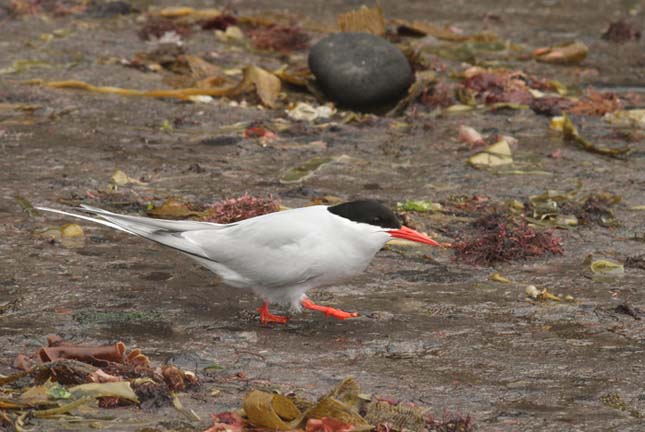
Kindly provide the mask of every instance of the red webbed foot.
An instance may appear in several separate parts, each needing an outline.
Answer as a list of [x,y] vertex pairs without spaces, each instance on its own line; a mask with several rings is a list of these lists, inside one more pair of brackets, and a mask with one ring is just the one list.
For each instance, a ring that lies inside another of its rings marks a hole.
[[260,319],[261,323],[265,325],[269,323],[273,323],[286,324],[289,318],[285,316],[281,316],[272,314],[269,311],[267,302],[264,302],[263,306],[257,309],[258,312],[260,312]]
[[358,317],[360,315],[355,312],[347,312],[337,309],[325,306],[318,305],[309,299],[305,298],[301,303],[304,308],[311,310],[318,311],[323,313],[328,317],[330,316],[338,319],[343,320],[350,318]]

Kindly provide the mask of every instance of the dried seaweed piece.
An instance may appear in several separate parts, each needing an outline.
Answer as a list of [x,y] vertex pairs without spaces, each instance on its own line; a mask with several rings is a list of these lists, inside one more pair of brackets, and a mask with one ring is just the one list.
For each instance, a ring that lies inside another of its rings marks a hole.
[[213,426],[203,432],[241,432],[246,428],[246,423],[243,419],[238,413],[230,412],[225,412],[217,414],[211,415]]
[[474,34],[465,34],[452,26],[447,26],[441,27],[417,20],[412,21],[408,21],[400,19],[393,19],[392,22],[396,25],[398,34],[405,36],[413,36],[420,37],[429,35],[438,39],[453,42],[464,42],[468,41],[477,42],[496,42],[499,38],[495,33],[489,32],[485,32]]
[[576,191],[566,191],[548,190],[541,194],[530,196],[528,200],[528,209],[533,219],[550,223],[556,226],[563,227],[572,226],[580,224],[584,225],[592,223],[607,227],[615,226],[618,224],[613,213],[610,208],[621,201],[621,197],[608,193],[594,193],[580,199],[576,197]]
[[[645,109],[631,109],[627,110],[621,110],[606,114],[603,118],[611,124],[616,126],[631,127],[638,127],[645,130]],[[640,141],[642,138],[642,134],[635,133],[630,134],[626,132],[624,137],[629,141]]]
[[105,397],[122,399],[138,403],[140,402],[128,381],[118,381],[120,382],[96,383],[90,383],[78,385],[70,388],[69,390],[75,397],[80,398],[88,396],[95,398],[101,398]]
[[254,30],[249,31],[249,36],[256,48],[262,50],[275,51],[283,53],[287,53],[291,51],[300,50],[307,48],[309,40],[309,35],[302,31],[301,27],[295,26],[284,26],[275,24],[271,26],[258,28]]
[[230,85],[230,80],[219,67],[207,61],[200,57],[191,55],[181,55],[176,58],[176,62],[171,64],[173,70],[180,75],[167,76],[164,80],[164,82],[172,81],[172,77],[176,81],[174,86],[179,88],[186,87],[205,88],[203,89],[216,88],[221,88],[226,85]]
[[[116,87],[108,86],[95,86],[83,81],[75,80],[71,80],[43,82],[37,80],[29,82],[29,84],[41,84],[48,87],[66,89],[76,89],[100,93],[113,94],[124,96],[132,96],[156,98],[174,98],[182,100],[191,100],[190,97],[198,95],[215,96],[219,97],[232,95],[232,88],[224,88],[208,89],[196,88],[166,89],[152,90],[146,91]],[[239,91],[234,94],[239,94]]]
[[600,116],[622,109],[623,103],[619,96],[610,92],[600,92],[589,88],[584,92],[584,97],[566,110],[569,113],[574,114],[595,115]]
[[134,379],[132,382],[132,387],[140,402],[141,407],[145,409],[156,408],[172,405],[172,397],[171,392],[165,382],[156,381],[152,379]]
[[76,15],[85,12],[90,3],[86,0],[11,0],[9,8],[10,12],[15,15],[30,15],[51,14],[57,16]]
[[273,74],[263,69],[253,65],[245,67],[243,79],[235,88],[231,90],[231,95],[236,95],[240,93],[247,92],[254,87],[263,104],[270,108],[275,108],[278,96],[281,89],[281,80]]
[[274,394],[253,390],[247,394],[244,400],[244,410],[249,421],[253,425],[257,427],[262,427],[270,429],[289,430],[296,428],[302,422],[302,414],[294,404],[286,397],[278,394]]
[[372,8],[362,5],[359,9],[338,15],[337,18],[338,24],[342,32],[359,32],[370,33],[379,36],[383,36],[385,33],[385,22],[382,10],[379,6]]
[[624,314],[632,317],[636,320],[641,320],[641,316],[640,316],[642,312],[640,310],[625,302],[619,305],[615,308],[615,312]]
[[19,395],[17,402],[24,403],[31,407],[44,407],[51,406],[55,401],[50,396],[50,390],[57,385],[50,381],[48,381],[42,384],[29,387]]
[[45,418],[59,415],[67,413],[95,399],[90,396],[86,396],[78,399],[67,404],[62,405],[58,407],[45,410],[37,410],[32,412],[32,415],[37,418]]
[[411,105],[427,90],[430,84],[436,80],[436,73],[428,70],[415,72],[415,80],[409,88],[408,88],[406,96],[401,99],[387,114],[388,117],[393,117],[401,115]]
[[299,87],[306,87],[310,85],[310,81],[313,79],[313,75],[310,70],[307,66],[286,66],[274,72],[275,75],[283,81],[284,83]]
[[487,104],[491,104],[503,102],[527,105],[531,105],[534,98],[527,83],[528,79],[523,73],[516,71],[497,70],[499,71],[474,70],[475,73],[469,73],[467,77],[462,84],[463,89],[474,91],[478,99]]
[[504,276],[497,272],[492,274],[491,274],[488,279],[495,282],[506,283],[512,283],[512,281]]
[[41,384],[50,379],[62,385],[76,385],[93,382],[97,370],[96,367],[77,360],[63,359],[35,366],[30,373],[37,385]]
[[533,56],[537,61],[554,64],[577,64],[583,61],[586,57],[588,53],[588,47],[582,42],[575,41],[573,42],[567,42],[549,47],[538,48],[532,52]]
[[209,19],[220,16],[222,13],[219,9],[213,8],[196,9],[196,8],[180,6],[171,6],[159,10],[156,15],[168,18],[178,18],[183,19],[186,21],[200,20]]
[[14,368],[19,369],[24,371],[28,371],[32,369],[33,364],[32,360],[30,358],[23,354],[18,354],[14,360],[13,365]]
[[138,32],[139,37],[143,40],[161,39],[166,34],[172,32],[182,37],[188,36],[191,32],[190,26],[186,23],[171,19],[163,16],[149,15],[146,21]]
[[470,157],[467,161],[469,164],[476,168],[493,168],[506,165],[513,164],[512,152],[510,146],[506,140],[502,139],[484,150]]
[[397,211],[402,212],[434,212],[441,211],[444,207],[439,203],[433,202],[429,200],[408,200],[404,202],[398,202],[396,207]]
[[544,301],[549,300],[558,301],[558,302],[562,300],[560,297],[549,292],[547,288],[543,288],[540,292],[535,285],[530,285],[526,287],[525,291],[528,297],[532,299],[540,301]]
[[150,367],[150,360],[142,353],[140,349],[136,348],[128,353],[125,360],[125,363],[135,368],[141,367],[146,368]]
[[21,409],[30,408],[29,404],[26,403],[7,400],[0,398],[0,408],[1,410],[10,409]]
[[204,213],[195,210],[190,207],[190,205],[175,198],[169,198],[163,202],[160,206],[156,206],[146,212],[148,216],[163,219],[186,219],[186,218],[203,216]]
[[456,100],[455,95],[456,89],[456,85],[450,82],[440,80],[426,89],[425,89],[420,98],[421,103],[432,108],[447,108],[455,104]]
[[625,260],[625,266],[627,267],[640,269],[645,270],[645,254],[640,254],[642,255],[636,255],[627,257]]
[[241,197],[229,199],[219,202],[213,204],[211,208],[207,211],[207,215],[202,219],[210,222],[223,223],[231,223],[257,216],[278,211],[280,207],[278,202],[270,196],[265,198],[253,196],[246,194]]
[[448,417],[447,419],[445,414],[444,418],[440,420],[430,417],[427,422],[428,432],[475,432],[475,425],[472,419],[469,415],[465,417],[457,414]]
[[174,70],[178,58],[186,53],[186,49],[184,47],[173,44],[162,44],[157,48],[149,52],[144,52],[136,53],[131,60],[122,60],[122,64],[127,67],[132,67],[147,72],[157,72],[163,69]]
[[597,146],[586,139],[579,134],[577,129],[569,117],[565,113],[563,116],[562,132],[565,140],[575,142],[583,149],[589,152],[614,157],[620,157],[628,154],[632,151],[629,147],[615,148],[609,148]]
[[367,406],[367,410],[364,418],[371,424],[387,424],[398,430],[407,430],[415,432],[424,432],[426,423],[425,416],[428,410],[423,408],[400,404],[392,404],[386,401],[372,401]]
[[622,276],[624,273],[624,265],[608,260],[601,259],[599,260],[595,260],[591,262],[590,267],[591,271],[596,274],[608,275],[615,276]]
[[62,359],[69,359],[81,361],[85,363],[101,366],[112,363],[119,363],[128,364],[132,366],[138,366],[149,367],[149,359],[136,348],[126,355],[126,345],[122,342],[118,342],[112,345],[90,346],[82,345],[78,345],[65,341],[57,335],[50,335],[48,338],[48,347],[43,347],[38,351],[38,355],[41,361],[46,362],[50,362]]
[[633,42],[639,40],[641,37],[641,30],[636,28],[635,26],[627,21],[623,18],[621,18],[616,21],[611,22],[607,30],[603,33],[602,38],[611,42],[620,44],[628,42]]
[[181,391],[185,390],[186,385],[185,385],[183,372],[173,365],[165,365],[161,367],[161,372],[164,379],[169,388],[173,391]]
[[583,224],[594,223],[606,227],[616,226],[618,224],[613,213],[609,208],[621,202],[621,197],[619,196],[608,193],[595,193],[588,196],[582,204],[580,210],[576,212],[576,215]]
[[524,219],[515,219],[499,212],[493,212],[478,219],[472,225],[477,234],[471,238],[457,242],[453,245],[457,260],[474,265],[488,265],[498,262],[508,262],[516,260],[524,260],[531,257],[539,257],[548,253],[553,254],[562,254],[563,252],[560,239],[554,236],[552,231],[537,231],[529,226]]
[[314,122],[318,119],[327,119],[333,116],[337,111],[333,104],[329,104],[313,106],[304,102],[298,102],[297,104],[289,107],[286,111],[289,117],[295,120],[302,120],[310,122]]
[[354,425],[348,424],[336,419],[325,417],[321,419],[309,419],[306,424],[305,428],[305,432],[350,432],[355,430]]
[[209,96],[218,97],[227,96],[232,97],[255,90],[263,104],[271,108],[275,108],[281,88],[281,81],[277,76],[257,66],[251,65],[245,68],[242,81],[233,87],[201,88],[192,87],[188,88],[151,90],[146,91],[107,86],[95,86],[83,81],[73,80],[44,82],[39,80],[30,81],[25,84],[38,84],[54,88],[65,88],[78,89],[100,93],[115,94],[125,96],[132,96],[156,98],[174,98],[193,102],[195,96]]
[[304,417],[320,419],[327,417],[333,418],[360,428],[368,426],[368,422],[358,414],[358,405],[360,388],[357,383],[352,377],[348,377],[340,383],[328,393],[320,398],[314,406],[305,412]]
[[468,144],[471,148],[485,145],[485,141],[482,135],[477,131],[473,128],[462,124],[459,128],[459,132],[458,139],[462,142]]
[[205,19],[199,23],[203,30],[216,30],[225,31],[229,26],[233,26],[238,24],[238,17],[228,14],[221,14],[223,15],[216,16],[209,19]]
[[543,96],[545,97],[534,98],[529,107],[537,114],[551,116],[558,116],[576,104],[575,102],[568,98],[557,96]]
[[371,429],[368,423],[358,412],[358,396],[359,388],[357,383],[351,378],[347,378],[325,395],[320,398],[317,403],[303,413],[298,408],[291,399],[281,395],[254,390],[248,393],[244,401],[244,408],[250,423],[256,426],[282,430],[290,430],[295,428],[306,419],[317,419],[332,418],[346,424],[354,426],[358,429]]
[[69,359],[78,360],[86,363],[95,364],[104,364],[100,360],[122,363],[125,358],[125,345],[121,341],[111,345],[93,346],[85,346],[66,344],[41,348],[38,354],[41,361],[48,362],[55,361],[61,359]]
[[279,139],[278,135],[274,132],[270,130],[260,126],[254,126],[246,129],[243,134],[244,138],[255,138],[259,139],[259,142],[262,147],[266,147],[271,141],[274,141]]

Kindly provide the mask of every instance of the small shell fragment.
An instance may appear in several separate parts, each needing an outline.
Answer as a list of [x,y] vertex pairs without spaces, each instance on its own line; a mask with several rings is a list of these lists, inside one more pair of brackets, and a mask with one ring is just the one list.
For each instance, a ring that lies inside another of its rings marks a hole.
[[526,287],[525,291],[528,297],[535,299],[537,299],[540,294],[540,292],[534,285],[530,285]]

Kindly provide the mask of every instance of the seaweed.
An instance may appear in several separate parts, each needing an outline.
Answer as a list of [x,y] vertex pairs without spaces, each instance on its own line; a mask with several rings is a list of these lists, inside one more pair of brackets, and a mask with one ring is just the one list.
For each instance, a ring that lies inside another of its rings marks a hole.
[[555,236],[551,230],[539,231],[529,226],[523,218],[512,217],[498,211],[493,211],[472,222],[475,233],[472,237],[456,242],[453,246],[455,250],[455,257],[459,261],[475,265],[489,265],[500,262],[508,262],[543,256],[547,254],[563,254],[561,240]]

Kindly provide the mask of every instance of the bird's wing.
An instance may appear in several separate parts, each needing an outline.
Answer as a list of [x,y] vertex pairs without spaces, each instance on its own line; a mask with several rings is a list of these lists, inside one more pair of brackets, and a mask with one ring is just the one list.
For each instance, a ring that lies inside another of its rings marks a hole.
[[184,233],[194,231],[211,232],[211,236],[218,231],[224,230],[234,225],[224,225],[206,222],[192,221],[177,221],[125,215],[118,214],[94,207],[82,205],[82,211],[97,215],[99,217],[93,217],[65,211],[43,207],[36,207],[40,210],[71,216],[90,221],[148,239],[193,256],[207,259],[211,259],[199,244],[184,236]]
[[321,236],[315,211],[304,211],[298,208],[299,212],[287,211],[274,213],[242,221],[214,236],[208,231],[188,231],[183,233],[184,238],[200,246],[210,259],[245,277],[248,283],[268,288],[300,285],[323,274],[319,261],[322,257],[320,248],[330,244]]

